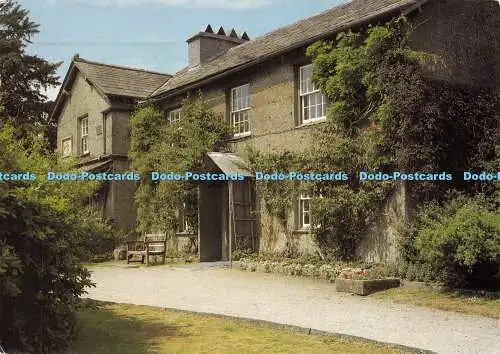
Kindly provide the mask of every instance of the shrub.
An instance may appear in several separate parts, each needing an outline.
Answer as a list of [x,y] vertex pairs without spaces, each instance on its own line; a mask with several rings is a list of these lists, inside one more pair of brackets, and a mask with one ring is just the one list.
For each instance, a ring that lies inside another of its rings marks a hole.
[[8,348],[15,348],[30,352],[43,353],[56,353],[65,349],[76,332],[74,312],[78,303],[79,296],[83,294],[85,287],[91,286],[89,272],[80,265],[82,254],[78,239],[87,235],[81,234],[77,226],[67,222],[66,216],[40,204],[27,201],[1,187],[0,192],[0,285],[0,316],[2,324],[0,328],[0,341]]
[[45,151],[46,142],[36,136],[30,136],[28,140],[16,139],[15,129],[6,125],[0,131],[0,171],[29,171],[38,175],[37,179],[29,182],[9,181],[0,183],[0,343],[10,349],[34,353],[55,353],[64,351],[76,332],[74,313],[80,297],[91,284],[90,273],[81,264],[81,260],[86,258],[93,249],[89,244],[98,244],[101,236],[107,235],[107,228],[92,214],[84,213],[85,204],[98,187],[96,183],[79,182],[75,183],[48,181],[43,176],[49,171],[71,171],[71,166],[58,163],[56,156]]
[[[459,195],[453,197],[442,206],[433,204],[428,206],[419,213],[417,219],[417,226],[412,234],[415,248],[408,253],[415,256],[416,260],[428,265],[428,273],[432,272],[434,277],[449,286],[455,287],[478,288],[495,288],[500,267],[500,215],[497,205],[481,195],[473,198],[469,198]],[[417,276],[410,273],[412,278]]]
[[97,256],[107,256],[112,253],[114,249],[125,241],[127,236],[117,230],[113,230],[111,226],[101,221],[99,215],[92,210],[84,210],[80,219],[82,231],[87,237],[80,237],[78,241],[82,252],[82,261],[92,261]]

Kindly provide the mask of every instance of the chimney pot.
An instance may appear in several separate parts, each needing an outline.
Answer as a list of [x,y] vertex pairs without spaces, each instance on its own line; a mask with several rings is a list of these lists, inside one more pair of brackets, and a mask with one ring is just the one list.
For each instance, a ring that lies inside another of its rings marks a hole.
[[226,34],[222,26],[221,26],[218,32],[216,33],[219,35],[226,36]]
[[207,62],[212,60],[226,52],[230,49],[250,40],[245,32],[240,39],[234,28],[231,31],[229,35],[227,35],[223,27],[221,26],[218,32],[215,34],[211,25],[209,24],[203,33],[203,30],[185,41],[188,43],[188,68],[194,68]]
[[207,33],[212,33],[212,34],[214,33],[212,28],[210,24],[209,23],[204,32]]

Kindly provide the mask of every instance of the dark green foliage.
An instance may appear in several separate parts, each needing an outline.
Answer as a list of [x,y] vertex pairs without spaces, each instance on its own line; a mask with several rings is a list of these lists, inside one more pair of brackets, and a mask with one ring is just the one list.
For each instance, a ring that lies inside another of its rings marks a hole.
[[[498,170],[499,123],[498,114],[500,103],[498,94],[489,88],[465,87],[433,79],[433,70],[446,74],[446,65],[434,56],[412,50],[409,46],[406,21],[401,18],[382,26],[371,27],[359,33],[341,33],[334,43],[319,42],[309,48],[308,53],[313,59],[315,84],[327,95],[330,104],[328,121],[317,130],[310,165],[315,170],[358,171],[449,172],[455,173],[453,182],[422,182],[405,184],[415,204],[430,201],[442,202],[446,190],[457,189],[473,195],[478,192],[493,193],[499,188],[493,183],[464,183],[458,171]],[[315,232],[319,244],[327,252],[331,252],[343,258],[353,257],[357,245],[365,234],[369,224],[377,218],[393,188],[391,183],[360,183],[354,177],[345,185],[317,183],[316,190],[320,191],[324,199],[314,202],[312,216],[316,225]],[[413,240],[410,235],[403,246],[403,253],[412,253]]]
[[413,266],[423,265],[429,267],[434,279],[441,281],[452,287],[475,288],[484,288],[492,290],[497,290],[500,274],[500,198],[498,194],[486,198],[483,194],[472,198],[460,195],[448,195],[448,200],[442,205],[434,203],[426,205],[421,209],[413,223],[407,230],[403,241],[404,261]]
[[44,353],[62,352],[74,335],[76,331],[74,314],[79,296],[83,294],[85,288],[91,285],[89,272],[80,265],[79,255],[78,238],[86,235],[79,233],[78,228],[66,221],[67,216],[45,206],[24,200],[8,191],[3,185],[0,189],[0,267],[0,315],[2,322],[0,330],[0,342],[8,348],[16,348],[31,352]]
[[98,186],[94,183],[79,182],[75,183],[47,181],[43,176],[48,171],[71,171],[70,165],[58,163],[56,157],[45,149],[45,140],[30,135],[28,140],[16,139],[14,128],[7,126],[0,130],[0,171],[6,172],[19,171],[32,171],[40,176],[36,181],[24,182],[0,182],[0,189],[0,343],[8,348],[37,353],[54,353],[63,351],[76,332],[74,311],[78,303],[78,298],[91,283],[88,271],[82,266],[81,261],[88,258],[90,253],[95,250],[88,247],[93,243],[97,244],[100,239],[109,239],[108,228],[85,209],[85,203]]
[[113,228],[108,224],[103,221],[101,215],[93,210],[85,208],[79,213],[80,221],[79,223],[83,237],[78,237],[78,247],[84,252],[80,257],[80,259],[86,262],[91,262],[97,257],[111,257],[115,248],[122,244],[126,241],[128,236],[122,232]]
[[0,2],[0,78],[2,93],[0,97],[0,105],[3,109],[0,124],[4,123],[8,120],[13,121],[18,128],[17,136],[26,136],[26,131],[34,131],[46,134],[52,138],[49,142],[51,148],[55,148],[55,138],[56,122],[48,120],[53,104],[46,101],[47,97],[41,93],[41,88],[53,87],[59,84],[57,70],[60,64],[53,64],[35,55],[31,55],[26,52],[26,47],[38,32],[38,25],[29,19],[29,12],[21,7],[16,1],[8,0]]

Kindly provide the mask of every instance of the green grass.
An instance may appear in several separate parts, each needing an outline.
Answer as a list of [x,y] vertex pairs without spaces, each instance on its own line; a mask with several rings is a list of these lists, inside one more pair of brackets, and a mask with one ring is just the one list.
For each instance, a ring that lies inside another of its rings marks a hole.
[[362,354],[395,353],[405,353],[400,350],[381,344],[371,342],[357,341],[336,336],[310,335],[290,329],[279,328],[270,324],[265,324],[235,319],[141,306],[106,303],[96,303],[95,308],[87,308],[78,313],[79,322],[81,327],[80,333],[69,352],[74,353],[119,354],[160,353],[329,353],[358,353]]
[[443,292],[437,290],[425,289],[418,289],[397,288],[371,295],[377,299],[390,300],[399,303],[409,304],[437,309],[446,311],[450,311],[472,315],[477,315],[496,319],[500,319],[500,298],[496,297],[476,296],[468,296],[457,293]]

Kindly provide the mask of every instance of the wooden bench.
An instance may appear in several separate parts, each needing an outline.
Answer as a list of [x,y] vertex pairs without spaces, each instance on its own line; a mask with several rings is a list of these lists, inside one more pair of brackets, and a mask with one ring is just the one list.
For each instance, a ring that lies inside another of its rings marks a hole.
[[162,258],[162,264],[165,264],[166,252],[167,248],[166,244],[167,240],[166,234],[162,233],[157,234],[146,234],[142,240],[132,241],[127,241],[127,264],[134,261],[131,259],[136,256],[141,258],[140,260],[134,262],[141,262],[143,265],[145,260],[147,265],[149,265],[149,256],[153,255],[156,256],[160,255]]

